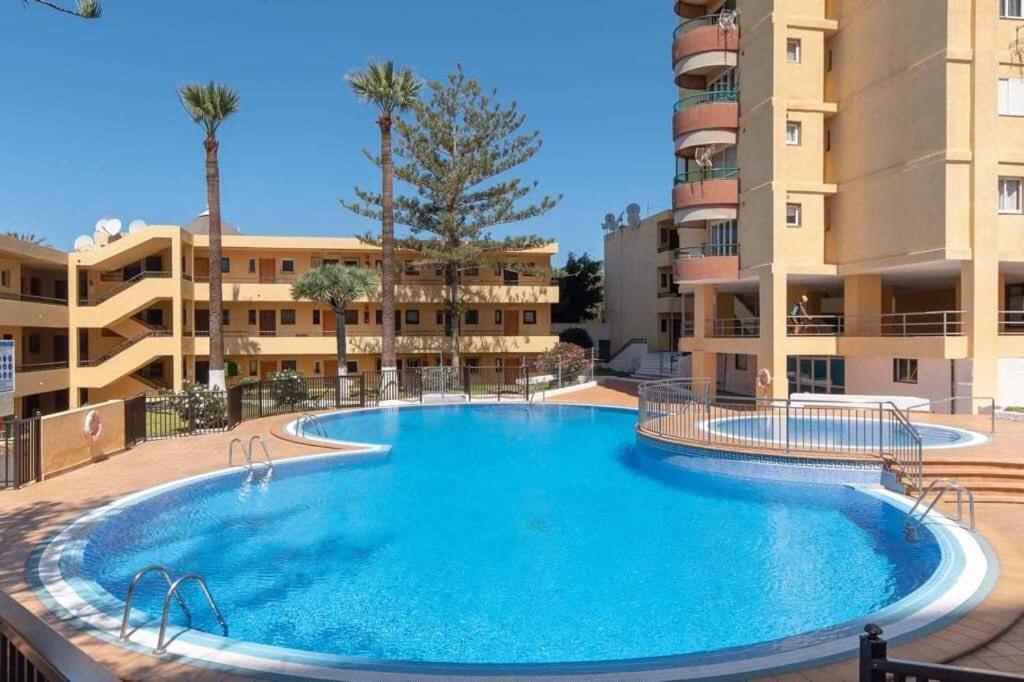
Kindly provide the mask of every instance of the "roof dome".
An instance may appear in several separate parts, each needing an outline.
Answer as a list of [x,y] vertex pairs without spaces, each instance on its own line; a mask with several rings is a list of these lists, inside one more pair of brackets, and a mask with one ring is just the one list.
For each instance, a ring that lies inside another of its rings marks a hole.
[[[182,228],[194,235],[209,235],[209,209],[207,208],[192,221]],[[221,235],[238,235],[242,233],[239,230],[222,218],[221,223]]]

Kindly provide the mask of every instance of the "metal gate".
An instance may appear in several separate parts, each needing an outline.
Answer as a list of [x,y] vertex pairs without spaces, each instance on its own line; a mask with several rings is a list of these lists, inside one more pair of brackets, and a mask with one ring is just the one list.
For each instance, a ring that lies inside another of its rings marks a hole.
[[0,487],[20,487],[30,482],[42,480],[41,435],[41,415],[37,412],[32,417],[21,419],[11,419],[3,422],[3,439],[0,451]]
[[143,442],[147,439],[146,424],[146,395],[142,393],[132,398],[124,400],[125,443],[126,447],[132,447],[137,444]]

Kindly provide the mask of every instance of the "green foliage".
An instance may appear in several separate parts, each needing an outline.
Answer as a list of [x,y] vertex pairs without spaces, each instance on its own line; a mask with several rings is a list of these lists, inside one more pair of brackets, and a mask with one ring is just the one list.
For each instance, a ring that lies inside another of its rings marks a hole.
[[237,363],[229,360],[225,362],[226,376],[232,378],[239,376],[240,372],[239,368]]
[[603,302],[603,282],[602,261],[593,260],[586,252],[578,257],[571,251],[558,281],[559,291],[559,302],[552,308],[553,322],[560,323],[577,323],[595,319]]
[[409,68],[396,69],[393,61],[381,62],[371,61],[366,70],[347,74],[346,79],[357,98],[379,108],[382,114],[387,116],[408,109],[415,101],[423,84]]
[[46,238],[33,233],[8,230],[3,233],[4,235],[30,244],[42,246],[49,246],[48,242]]
[[170,406],[183,422],[194,429],[215,428],[223,426],[226,420],[226,394],[222,391],[216,389],[212,390],[203,384],[187,383],[181,391],[176,393],[172,392],[164,394]]
[[214,138],[219,127],[229,116],[238,111],[240,100],[239,95],[226,86],[212,81],[205,84],[197,83],[189,83],[180,87],[178,93],[180,102],[188,115],[205,130],[208,138]]
[[583,348],[573,343],[559,342],[549,350],[537,356],[533,359],[531,372],[539,374],[549,374],[566,378],[579,373],[588,366],[589,362],[587,355]]
[[270,394],[273,401],[279,405],[294,405],[309,398],[307,382],[303,376],[293,370],[284,370],[269,375],[267,379],[270,386]]
[[584,349],[592,349],[594,344],[592,338],[586,329],[579,327],[571,327],[562,331],[559,335],[560,342],[568,343],[576,345]]
[[[87,19],[99,19],[102,15],[102,7],[99,0],[76,0],[75,9],[71,9],[65,6],[49,0],[31,0],[35,3],[59,12]],[[29,0],[22,0],[24,5],[28,4]]]
[[[366,296],[375,296],[378,288],[378,277],[376,272],[368,268],[330,264],[307,271],[292,284],[291,293],[293,300],[309,300],[332,308],[337,311],[343,311],[348,304]],[[344,324],[342,318],[338,324]]]

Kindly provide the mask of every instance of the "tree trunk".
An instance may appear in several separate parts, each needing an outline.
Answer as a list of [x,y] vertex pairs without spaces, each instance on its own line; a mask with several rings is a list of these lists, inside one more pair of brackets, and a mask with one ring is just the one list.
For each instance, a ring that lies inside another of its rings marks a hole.
[[392,122],[389,114],[382,113],[378,120],[381,133],[382,203],[382,262],[381,285],[382,325],[382,346],[381,369],[387,371],[396,367],[395,313],[395,293],[396,275],[394,229],[393,184],[393,166],[391,128]]
[[341,376],[347,375],[347,333],[345,321],[345,307],[335,307],[334,310],[336,317],[336,332],[337,374]]
[[206,152],[206,174],[208,201],[209,227],[209,388],[226,390],[224,366],[222,280],[221,263],[221,214],[219,184],[218,141],[213,137],[208,137],[204,144]]
[[452,366],[456,368],[460,367],[460,337],[462,317],[461,307],[459,304],[459,271],[457,263],[448,265],[448,277],[449,299],[451,301],[452,313]]

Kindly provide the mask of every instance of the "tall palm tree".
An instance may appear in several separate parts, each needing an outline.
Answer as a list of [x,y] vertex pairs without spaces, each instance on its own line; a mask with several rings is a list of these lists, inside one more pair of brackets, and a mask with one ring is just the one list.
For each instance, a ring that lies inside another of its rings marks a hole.
[[[99,0],[76,0],[76,4],[74,9],[62,5],[48,0],[31,0],[34,2],[55,11],[87,19],[99,19],[102,15],[102,7]],[[29,0],[22,0],[23,4],[27,5]]]
[[217,130],[229,116],[237,111],[239,106],[239,96],[226,86],[212,82],[204,84],[194,83],[183,85],[179,90],[179,98],[183,107],[192,120],[205,130],[205,136],[207,198],[209,215],[209,323],[210,343],[209,366],[209,388],[226,390],[224,366],[222,282],[221,259],[221,218]]
[[380,165],[382,172],[382,223],[381,236],[382,258],[381,296],[382,314],[382,371],[396,369],[395,330],[395,287],[396,279],[395,256],[392,141],[391,132],[394,114],[407,110],[417,99],[422,84],[410,68],[396,69],[393,61],[370,63],[366,70],[347,74],[346,79],[357,98],[376,107],[378,111],[377,124],[380,130],[381,142]]
[[336,316],[337,376],[347,375],[347,338],[345,320],[345,310],[349,304],[361,298],[371,296],[377,292],[378,278],[376,272],[367,268],[331,264],[307,271],[292,284],[291,295],[293,300],[308,300],[331,308]]

